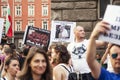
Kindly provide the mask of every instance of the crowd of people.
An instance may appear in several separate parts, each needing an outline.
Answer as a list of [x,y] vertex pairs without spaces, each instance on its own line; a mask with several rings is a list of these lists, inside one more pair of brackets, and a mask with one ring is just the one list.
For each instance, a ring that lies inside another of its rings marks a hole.
[[[15,45],[13,44],[7,44],[1,45],[0,56],[0,79],[3,80],[69,80],[69,74],[74,72],[77,76],[78,74],[77,78],[72,79],[75,80],[119,80],[120,78],[120,45],[109,43],[97,40],[98,36],[107,32],[107,30],[110,30],[109,25],[109,23],[102,21],[101,21],[97,23],[89,39],[85,39],[85,32],[84,27],[80,26],[76,26],[74,29],[75,40],[67,45],[67,46],[63,44],[51,44],[48,49],[47,52],[45,49],[38,47],[34,46],[28,47],[30,46],[23,47],[23,49],[16,49]],[[97,61],[96,57],[96,53],[97,53],[96,49],[101,46],[107,46],[107,48],[103,57],[100,61],[99,57]],[[108,60],[109,58],[109,62],[111,65],[112,71],[109,70],[102,67],[103,62],[104,62],[107,57],[107,55],[109,55]],[[107,45],[108,43],[108,47]],[[99,59],[99,63],[98,61]]]

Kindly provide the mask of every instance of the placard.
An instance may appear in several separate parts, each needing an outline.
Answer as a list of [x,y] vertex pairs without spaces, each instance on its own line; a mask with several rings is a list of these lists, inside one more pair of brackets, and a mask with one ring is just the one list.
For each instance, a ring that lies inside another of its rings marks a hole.
[[106,9],[106,10],[103,20],[104,21],[108,22],[110,24],[111,30],[106,33],[108,34],[100,35],[99,38],[101,40],[115,44],[119,44],[120,46],[120,6],[112,5],[108,5]]
[[60,21],[52,21],[51,32],[51,42],[70,42],[74,41],[74,37],[73,30],[75,26],[76,28],[76,22]]
[[50,31],[44,29],[36,28],[38,27],[27,26],[24,34],[23,43],[24,44],[28,45],[33,46],[43,47],[47,49],[49,45],[50,37]]

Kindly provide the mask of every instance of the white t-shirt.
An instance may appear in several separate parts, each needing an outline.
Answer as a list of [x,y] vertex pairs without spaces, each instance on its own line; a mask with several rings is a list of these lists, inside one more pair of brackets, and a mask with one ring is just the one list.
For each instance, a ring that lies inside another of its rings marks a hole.
[[73,42],[69,44],[68,44],[67,48],[71,55],[72,62],[74,70],[77,72],[82,73],[80,74],[86,73],[90,73],[91,72],[87,63],[86,58],[86,53],[85,53],[87,49],[87,47],[89,40],[84,39],[86,40],[83,41],[78,43],[74,42]]

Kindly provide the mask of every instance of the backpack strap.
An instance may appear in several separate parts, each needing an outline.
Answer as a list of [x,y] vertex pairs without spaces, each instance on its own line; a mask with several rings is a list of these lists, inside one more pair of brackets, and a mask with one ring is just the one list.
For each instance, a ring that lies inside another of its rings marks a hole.
[[70,71],[67,69],[69,68],[67,68],[63,65],[60,66],[64,67],[70,74],[72,70],[71,71],[71,67],[70,66]]
[[6,80],[4,77],[1,79]]

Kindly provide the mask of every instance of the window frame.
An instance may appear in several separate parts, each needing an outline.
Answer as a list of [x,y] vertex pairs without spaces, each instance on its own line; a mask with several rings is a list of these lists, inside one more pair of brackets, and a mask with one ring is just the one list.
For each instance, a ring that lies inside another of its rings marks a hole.
[[49,8],[47,4],[43,4],[42,7],[42,16],[48,16],[48,8]]
[[[15,31],[22,31],[22,21],[20,20],[16,20],[15,23]],[[17,24],[18,23],[20,24]]]
[[35,21],[33,20],[28,20],[28,25],[30,26],[34,26],[35,25]]
[[[43,29],[47,30],[48,28],[48,21],[47,20],[43,20],[42,23],[42,29]],[[46,22],[46,24],[43,23]]]
[[[104,16],[105,10],[108,4],[112,4],[113,2],[113,0],[98,0],[98,19],[100,19],[101,20]],[[110,1],[105,3],[106,2],[103,1]],[[103,3],[103,4],[102,5],[102,3]],[[104,5],[104,6],[103,7],[103,5]]]
[[22,14],[22,6],[20,5],[15,5],[15,16],[18,16],[16,17],[20,16],[21,18]]
[[34,16],[35,14],[35,5],[31,4],[29,4],[28,7],[28,17]]
[[[7,5],[2,5],[1,8],[1,17],[5,17],[7,14]],[[4,7],[4,8],[3,9],[3,7]]]

